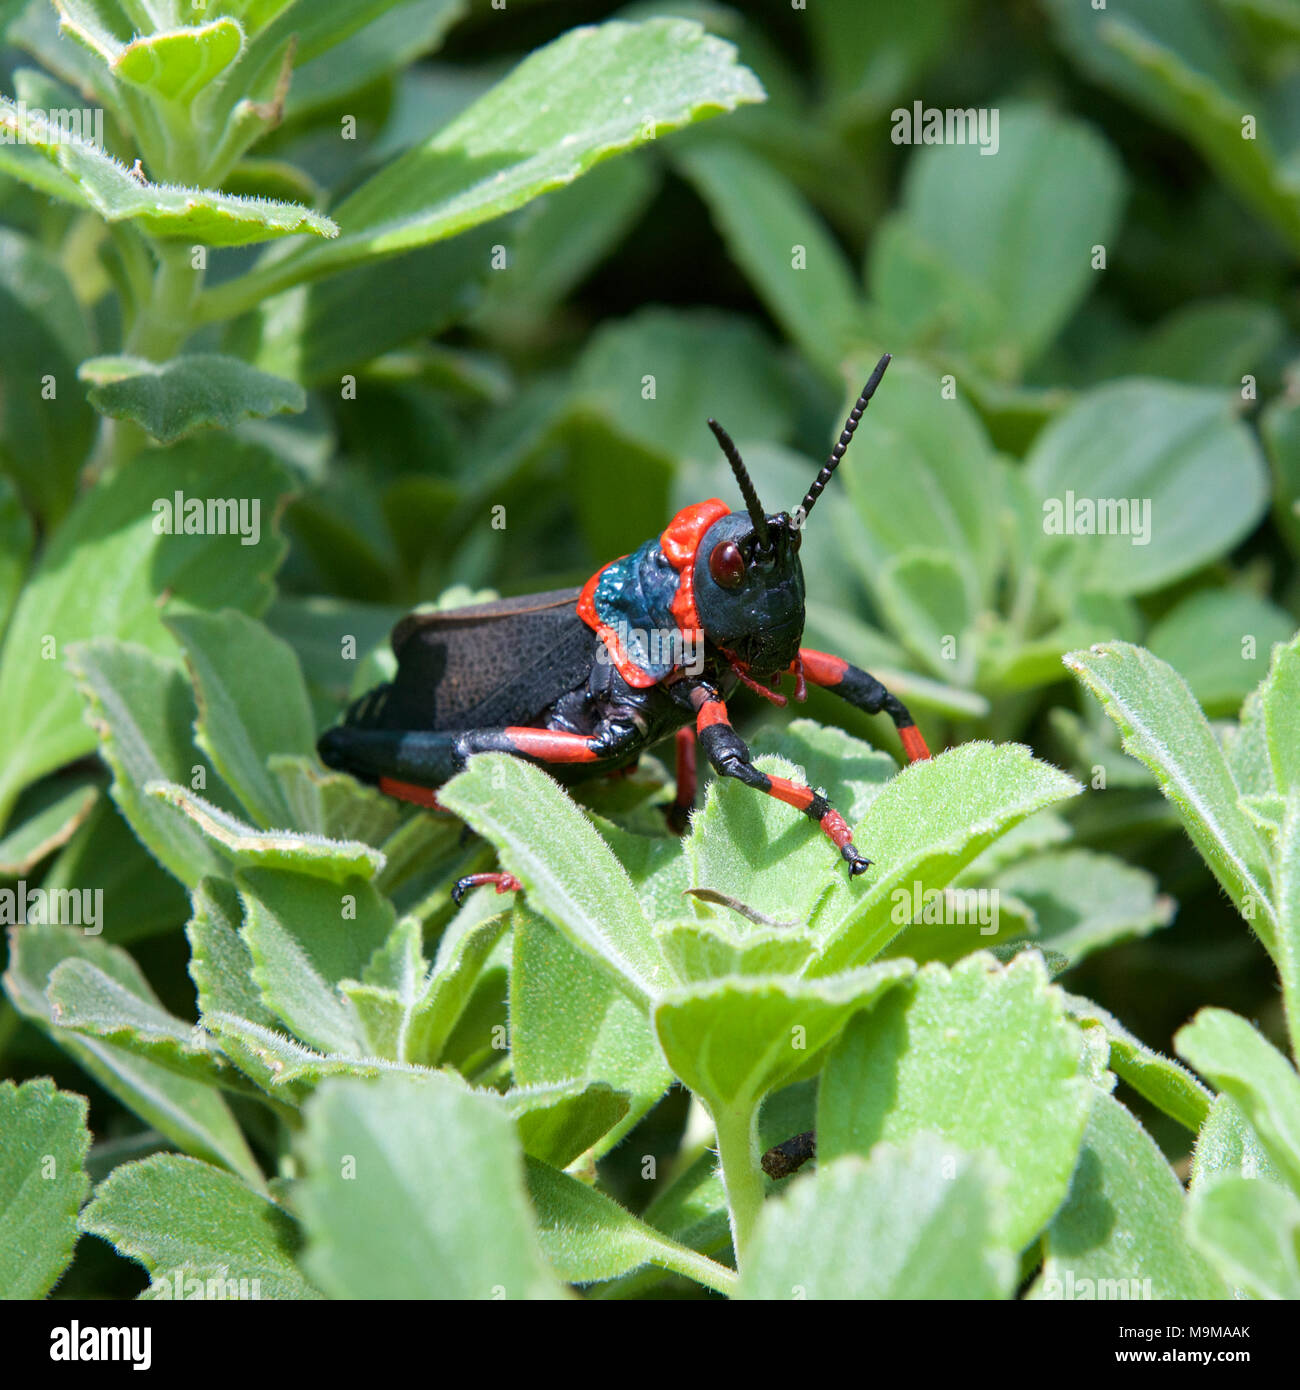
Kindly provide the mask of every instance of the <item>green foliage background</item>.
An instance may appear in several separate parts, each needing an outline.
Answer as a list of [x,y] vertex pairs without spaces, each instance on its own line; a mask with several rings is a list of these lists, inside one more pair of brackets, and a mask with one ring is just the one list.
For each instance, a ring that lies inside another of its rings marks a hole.
[[[0,837],[3,886],[103,889],[103,935],[33,924],[10,933],[1,1027],[0,1198],[0,1288],[19,1296],[130,1295],[175,1278],[260,1278],[263,1296],[643,1296],[1048,1296],[1059,1279],[1152,1279],[1158,1297],[1300,1296],[1300,1084],[1291,1061],[1300,1024],[1300,404],[1295,267],[1300,248],[1300,7],[1289,0],[1058,0],[625,5],[537,0],[208,0],[8,0],[0,5]],[[845,885],[825,842],[792,812],[734,786],[711,788],[683,848],[663,827],[671,774],[659,763],[570,799],[533,769],[482,758],[443,798],[482,838],[322,771],[313,745],[346,701],[388,673],[387,631],[414,604],[574,585],[703,496],[733,494],[705,416],[734,433],[769,507],[795,505],[880,350],[897,357],[808,533],[809,642],[870,668],[907,702],[940,758],[898,776],[893,730],[814,691],[803,709],[735,709],[756,750],[829,791],[876,865],[866,883]],[[1050,535],[1043,508],[1069,494],[1150,502],[1150,537]],[[257,540],[158,533],[155,502],[178,495],[258,503]],[[896,918],[894,889],[997,889],[998,933]],[[894,143],[895,111],[996,108],[999,148]],[[454,914],[449,885],[499,854],[529,890],[512,910],[480,894]],[[759,1173],[758,1152],[817,1122],[819,1168],[776,1186]],[[106,150],[57,139],[43,111],[102,108]],[[761,921],[682,893],[692,886],[740,898]],[[32,1164],[53,1153],[57,1177],[33,1187]]]

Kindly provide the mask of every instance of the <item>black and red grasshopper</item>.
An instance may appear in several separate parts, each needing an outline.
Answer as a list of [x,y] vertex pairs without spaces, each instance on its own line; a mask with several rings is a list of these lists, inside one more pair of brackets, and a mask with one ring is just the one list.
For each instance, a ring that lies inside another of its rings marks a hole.
[[[886,353],[872,373],[828,459],[794,513],[766,514],[734,443],[714,420],[708,422],[732,467],[746,507],[738,513],[716,498],[682,509],[661,535],[597,571],[583,588],[537,594],[441,612],[411,614],[396,626],[390,639],[398,662],[395,680],[368,691],[318,743],[323,761],[402,799],[437,807],[435,791],[479,752],[502,751],[541,764],[569,783],[629,768],[646,749],[673,734],[677,737],[678,810],[694,803],[695,733],[716,775],[733,778],[798,808],[825,832],[856,876],[869,868],[842,816],[814,789],[760,771],[729,721],[726,700],[740,684],[781,705],[780,678],[793,675],[795,699],[804,699],[807,681],[831,689],[864,712],[890,714],[910,762],[930,755],[905,706],[875,678],[839,657],[802,647],[805,586],[799,552],[804,523],[843,455],[891,359]],[[501,892],[519,887],[509,874],[476,874],[458,882],[455,898],[478,883],[494,883]]]

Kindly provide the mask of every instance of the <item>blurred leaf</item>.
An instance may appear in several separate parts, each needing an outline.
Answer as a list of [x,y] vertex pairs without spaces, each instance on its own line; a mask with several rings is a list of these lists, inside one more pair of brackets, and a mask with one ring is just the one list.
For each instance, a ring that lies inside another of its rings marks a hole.
[[1269,656],[1274,643],[1287,641],[1297,625],[1290,615],[1267,600],[1238,589],[1206,589],[1181,601],[1150,630],[1146,644],[1150,651],[1181,674],[1207,715],[1235,715],[1246,695],[1257,686],[1267,673]]
[[179,1266],[223,1266],[227,1278],[255,1281],[260,1296],[272,1299],[299,1299],[320,1297],[298,1270],[294,1257],[302,1240],[296,1224],[283,1209],[236,1178],[195,1159],[161,1154],[117,1168],[96,1190],[94,1199],[82,1214],[81,1228],[108,1241],[120,1254],[140,1262],[155,1277]]
[[[255,614],[265,608],[285,545],[273,524],[281,498],[288,489],[288,477],[260,450],[215,437],[146,453],[127,468],[84,493],[51,538],[15,610],[0,660],[0,824],[5,820],[19,790],[35,778],[93,749],[96,735],[78,719],[74,684],[63,669],[63,648],[94,636],[141,643],[157,654],[176,657],[177,647],[160,622],[162,604],[205,609],[232,607]],[[179,493],[184,506],[202,506],[205,528],[201,534],[161,532]],[[244,535],[232,534],[231,506],[250,526]],[[219,502],[214,518],[222,529],[209,529],[207,518]]]
[[766,1204],[746,1260],[739,1297],[764,1300],[815,1299],[961,1300],[1010,1298],[1015,1288],[1015,1261],[1000,1232],[999,1191],[1006,1178],[987,1158],[969,1155],[924,1135],[903,1146],[879,1145],[868,1160],[848,1155],[820,1165],[813,1175],[797,1178],[784,1195]]
[[1300,1297],[1300,1203],[1291,1192],[1267,1180],[1228,1176],[1217,1176],[1195,1192],[1188,1203],[1187,1238],[1214,1267],[1224,1280],[1241,1287],[1253,1298],[1295,1300]]
[[1267,506],[1267,478],[1257,444],[1221,392],[1150,382],[1118,381],[1088,392],[1038,436],[1027,460],[1029,478],[1042,502],[1045,556],[1069,583],[1113,593],[1137,595],[1165,585],[1222,555],[1254,528]]
[[296,1147],[306,1173],[294,1201],[309,1237],[304,1266],[333,1297],[534,1299],[559,1297],[560,1289],[545,1266],[525,1191],[522,1159],[509,1121],[486,1096],[475,1096],[449,1078],[435,1075],[418,1080],[393,1077],[370,1082],[332,1081],[323,1086],[307,1108],[305,1128]]
[[[1265,104],[1253,98],[1233,60],[1233,49],[1212,7],[1199,0],[1115,0],[1104,15],[1070,6],[1067,0],[1049,0],[1062,42],[1078,64],[1097,79],[1113,88],[1191,142],[1221,180],[1289,241],[1293,249],[1300,244],[1300,194],[1289,166],[1282,161],[1272,139]],[[1242,120],[1248,115],[1255,123],[1248,134]]]
[[[31,549],[30,533],[24,547],[20,539],[24,530],[19,499],[49,526],[58,520],[73,501],[77,477],[93,440],[94,416],[74,386],[77,364],[92,351],[92,333],[74,291],[58,262],[38,245],[8,228],[0,228],[0,316],[6,328],[0,343],[0,468],[10,475],[16,498],[4,481],[5,541],[19,544],[4,547],[6,571]],[[16,577],[5,574],[6,591]]]
[[838,377],[843,355],[860,342],[865,332],[864,307],[855,276],[833,237],[796,189],[760,157],[737,144],[712,141],[687,143],[674,158],[707,204],[732,254],[776,319],[808,358],[833,379]]
[[6,1138],[0,1169],[0,1294],[6,1299],[44,1299],[70,1263],[78,1235],[77,1213],[91,1186],[84,1167],[91,1137],[87,1127],[88,1104],[84,1097],[57,1090],[49,1077],[18,1084],[0,1081],[0,1129]]
[[82,363],[77,376],[91,385],[86,398],[104,416],[135,421],[153,438],[166,445],[204,426],[230,429],[244,419],[305,410],[306,399],[302,389],[295,384],[253,369],[237,358],[205,353],[181,356],[161,365],[130,356],[94,357]]
[[67,842],[88,817],[99,796],[98,779],[84,775],[49,779],[34,786],[18,803],[13,820],[0,840],[0,876],[21,878]]
[[878,1142],[902,1143],[927,1130],[969,1152],[991,1151],[1015,1177],[997,1226],[1008,1247],[1019,1251],[1034,1238],[1059,1204],[1069,1184],[1087,1117],[1090,1083],[1080,1074],[1083,1052],[1082,1034],[1066,1017],[1061,993],[1049,984],[1041,959],[1030,952],[1003,968],[981,952],[950,970],[933,964],[920,970],[912,987],[892,993],[869,1014],[859,1016],[847,1027],[827,1062],[819,1093],[817,1132],[820,1163],[847,1153],[869,1154]]
[[[967,297],[984,302],[977,335],[959,342],[973,360],[988,364],[997,376],[1014,378],[1042,352],[1087,293],[1095,275],[1091,264],[1095,246],[1109,246],[1117,228],[1124,184],[1121,166],[1108,145],[1091,128],[1041,107],[1017,105],[999,109],[996,157],[984,158],[995,147],[950,143],[924,145],[911,157],[905,177],[901,217],[907,234],[954,269],[949,285],[968,284]],[[886,283],[878,289],[885,302],[900,296]],[[877,263],[871,276],[875,291],[877,270],[893,272],[893,263]],[[903,107],[909,128],[914,110]]]
[[1165,317],[1112,367],[1112,374],[1163,378],[1195,385],[1220,388],[1240,394],[1243,388],[1242,376],[1255,372],[1283,340],[1285,325],[1274,307],[1248,300],[1224,299],[1190,304]]

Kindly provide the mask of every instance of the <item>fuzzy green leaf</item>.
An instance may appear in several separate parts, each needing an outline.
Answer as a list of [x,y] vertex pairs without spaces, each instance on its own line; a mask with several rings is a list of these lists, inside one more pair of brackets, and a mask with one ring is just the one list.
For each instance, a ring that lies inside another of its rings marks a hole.
[[295,1198],[309,1241],[303,1264],[325,1290],[336,1297],[553,1299],[561,1294],[542,1257],[524,1185],[523,1162],[510,1123],[488,1096],[474,1095],[448,1077],[435,1075],[419,1080],[392,1077],[370,1082],[330,1081],[309,1102],[297,1149],[306,1174]]
[[303,412],[307,398],[299,385],[256,369],[235,358],[212,353],[186,354],[161,365],[130,356],[98,357],[83,362],[78,369],[79,378],[90,385],[86,397],[101,415],[134,421],[158,442],[168,444],[203,427],[230,429],[245,419],[262,419],[284,412]]
[[82,1229],[105,1239],[124,1256],[138,1261],[154,1276],[180,1266],[225,1266],[229,1278],[256,1280],[259,1298],[302,1299],[320,1296],[301,1274],[294,1260],[302,1239],[296,1224],[283,1209],[236,1178],[195,1159],[167,1154],[120,1166],[96,1190],[95,1198],[82,1214]]
[[797,1179],[786,1193],[766,1204],[746,1260],[739,1297],[769,1300],[810,1299],[994,1299],[1010,1297],[1014,1290],[1015,1260],[1004,1239],[998,1213],[999,1192],[1006,1179],[996,1164],[923,1136],[900,1148],[889,1143],[875,1148],[869,1160],[847,1155],[820,1165],[815,1174]]
[[1062,994],[1050,985],[1041,958],[1028,952],[1004,968],[982,952],[949,969],[936,965],[923,967],[911,988],[896,991],[850,1024],[828,1059],[820,1088],[817,1126],[819,1157],[825,1162],[847,1152],[868,1155],[881,1139],[899,1143],[923,1132],[935,1133],[965,1151],[991,1151],[1016,1178],[1003,1210],[1007,1243],[1017,1251],[1027,1245],[1049,1219],[1067,1191],[1087,1117],[1091,1085],[1083,1074],[1083,1037],[1066,1016]]
[[17,1085],[10,1081],[0,1082],[0,1131],[4,1136],[4,1149],[0,1164],[0,1297],[7,1299],[43,1299],[70,1263],[78,1234],[77,1213],[91,1186],[84,1167],[91,1140],[87,1125],[88,1104],[84,1097],[57,1090],[47,1077]]

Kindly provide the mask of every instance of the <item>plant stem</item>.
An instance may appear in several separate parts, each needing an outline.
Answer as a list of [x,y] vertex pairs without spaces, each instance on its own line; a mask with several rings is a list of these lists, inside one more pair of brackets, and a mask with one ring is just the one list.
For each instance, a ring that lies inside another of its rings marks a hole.
[[146,357],[154,361],[163,361],[173,356],[194,329],[194,304],[200,289],[203,273],[191,264],[192,249],[188,244],[159,243],[156,248],[158,263],[149,300],[141,309],[124,346],[126,354]]
[[764,1187],[757,1136],[757,1108],[751,1106],[729,1110],[720,1110],[713,1116],[716,1130],[718,1152],[728,1204],[733,1244],[738,1270],[743,1268],[744,1253],[753,1234],[764,1200]]

